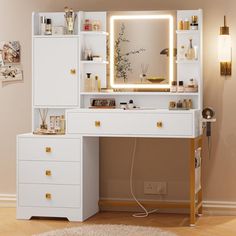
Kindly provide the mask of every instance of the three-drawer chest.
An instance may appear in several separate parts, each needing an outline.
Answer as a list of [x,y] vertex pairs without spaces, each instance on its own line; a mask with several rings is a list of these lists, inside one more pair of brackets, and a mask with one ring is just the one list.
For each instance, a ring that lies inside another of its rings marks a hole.
[[[74,136],[67,135],[59,136],[40,136],[29,134],[24,134],[17,137],[17,218],[20,219],[28,219],[33,216],[60,217],[65,217],[72,221],[82,221],[98,211],[98,202],[99,198],[98,194],[99,178],[98,168],[96,168],[98,164],[98,138],[87,138],[74,135]],[[87,143],[90,149],[83,149],[83,142]]]

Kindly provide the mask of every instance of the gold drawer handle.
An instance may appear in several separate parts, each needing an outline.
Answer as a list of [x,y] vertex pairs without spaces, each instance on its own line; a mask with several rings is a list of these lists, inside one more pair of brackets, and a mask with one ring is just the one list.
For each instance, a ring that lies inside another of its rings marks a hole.
[[100,127],[101,126],[101,122],[99,121],[95,121],[95,127]]
[[45,173],[46,176],[51,176],[52,175],[51,170],[46,170]]
[[52,152],[52,148],[50,147],[46,147],[45,149],[46,153],[48,153]]
[[163,126],[163,125],[162,121],[160,121],[156,123],[157,128],[162,128]]
[[47,200],[51,200],[52,199],[52,195],[50,193],[46,193],[45,196],[45,197]]
[[76,75],[76,69],[71,69],[70,72],[70,74],[74,75],[75,73]]

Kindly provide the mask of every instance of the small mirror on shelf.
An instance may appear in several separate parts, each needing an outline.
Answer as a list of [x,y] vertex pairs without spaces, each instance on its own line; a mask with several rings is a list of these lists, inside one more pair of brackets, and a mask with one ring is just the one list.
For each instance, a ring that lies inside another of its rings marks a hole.
[[122,89],[167,89],[169,88],[174,77],[174,59],[176,54],[175,47],[175,36],[174,32],[176,12],[173,11],[169,12],[121,12],[110,12],[109,17],[109,21],[110,41],[109,45],[110,59],[110,84],[112,88]]

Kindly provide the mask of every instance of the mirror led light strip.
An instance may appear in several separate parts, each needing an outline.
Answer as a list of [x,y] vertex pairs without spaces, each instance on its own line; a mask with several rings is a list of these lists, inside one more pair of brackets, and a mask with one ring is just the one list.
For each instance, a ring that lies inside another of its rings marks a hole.
[[[153,88],[170,88],[171,83],[173,80],[174,69],[173,66],[173,36],[174,32],[173,27],[173,16],[171,15],[114,15],[110,17],[110,84],[112,88],[142,88],[146,89]],[[142,19],[148,20],[153,19],[165,19],[169,20],[169,84],[115,84],[114,69],[114,24],[115,20],[139,20]]]

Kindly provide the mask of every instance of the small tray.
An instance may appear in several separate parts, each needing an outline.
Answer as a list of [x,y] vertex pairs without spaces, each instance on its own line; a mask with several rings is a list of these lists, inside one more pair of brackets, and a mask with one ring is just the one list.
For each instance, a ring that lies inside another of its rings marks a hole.
[[65,133],[57,132],[52,132],[44,131],[46,132],[38,131],[33,131],[33,134],[36,135],[65,135]]

